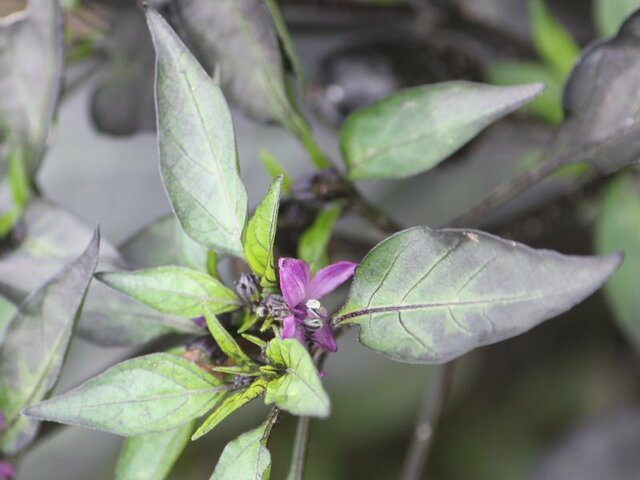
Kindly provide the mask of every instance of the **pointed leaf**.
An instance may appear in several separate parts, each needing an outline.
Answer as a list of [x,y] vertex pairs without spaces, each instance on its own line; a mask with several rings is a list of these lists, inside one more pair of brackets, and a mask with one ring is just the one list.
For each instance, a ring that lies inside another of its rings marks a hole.
[[186,234],[173,214],[161,218],[134,234],[120,246],[120,251],[125,260],[138,268],[148,268],[169,265],[183,266],[207,272],[208,253],[206,248],[192,239]]
[[441,363],[454,359],[475,348],[521,334],[542,322],[567,310],[594,292],[620,266],[621,254],[602,257],[584,257],[564,255],[546,250],[537,250],[481,232],[450,229],[446,230],[431,230],[426,227],[416,227],[396,234],[375,247],[358,267],[347,303],[339,313],[337,322],[360,324],[360,341],[366,346],[395,360],[411,363]]
[[203,64],[211,72],[219,66],[221,73],[221,83],[226,95],[244,111],[257,120],[265,122],[278,122],[286,124],[299,115],[287,92],[283,60],[278,43],[277,33],[273,20],[267,7],[262,0],[218,0],[214,2],[207,0],[182,0],[177,6],[183,25]]
[[351,180],[405,178],[425,171],[435,166],[468,142],[491,123],[522,106],[543,91],[543,85],[537,84],[509,87],[500,87],[461,81],[428,85],[404,90],[374,105],[356,112],[347,119],[341,131],[341,146]]
[[604,173],[609,173],[636,162],[640,157],[640,109],[636,108],[640,100],[640,18],[640,10],[624,23],[617,36],[607,42],[598,42],[586,50],[566,83],[564,97],[565,120],[547,154],[547,158],[553,158],[560,165],[588,162]]
[[[90,239],[93,230],[73,215],[61,208],[37,198],[32,198],[23,217],[25,234],[20,243],[14,247],[5,251],[0,262],[0,294],[19,304],[28,294],[53,277],[66,263],[71,261]],[[93,282],[87,297],[78,326],[79,335],[95,343],[107,346],[122,346],[139,345],[167,334],[176,332],[199,333],[190,319],[161,314],[98,282]],[[99,269],[125,269],[127,265],[107,239],[101,238]]]
[[191,439],[195,440],[208,433],[227,417],[235,411],[254,400],[264,393],[266,386],[266,379],[259,378],[255,381],[246,389],[228,394],[216,408],[212,414],[206,419],[193,435]]
[[126,272],[101,272],[95,275],[100,281],[117,290],[128,295],[160,312],[193,318],[203,315],[207,310],[216,313],[221,313],[234,310],[240,307],[240,302],[236,294],[225,286],[218,280],[205,273],[183,267],[171,266],[164,266],[151,269]]
[[205,316],[206,316],[207,327],[222,351],[236,363],[243,364],[251,363],[251,359],[244,353],[233,337],[221,324],[215,315],[211,312],[206,312]]
[[277,284],[274,256],[274,245],[277,226],[280,196],[282,188],[283,177],[279,176],[272,184],[267,195],[257,208],[247,227],[245,241],[245,256],[249,265],[254,273],[261,279],[261,285],[265,287],[273,286]]
[[202,68],[163,18],[155,11],[147,10],[147,18],[157,55],[156,88],[156,104],[161,166],[164,182],[174,209],[184,230],[196,241],[217,251],[242,257],[243,251],[241,240],[247,213],[247,193],[239,176],[234,132],[230,113],[224,98],[217,85]]
[[604,290],[608,301],[612,308],[616,319],[638,348],[640,348],[640,297],[638,289],[640,270],[640,184],[637,176],[628,175],[615,178],[607,187],[596,227],[596,248],[599,253],[609,253],[615,251],[625,251],[625,261],[619,270],[606,285]]
[[117,480],[162,480],[167,477],[188,442],[194,427],[194,422],[190,422],[176,429],[172,430],[127,438],[124,442],[122,451],[117,464],[115,476]]
[[77,260],[66,267],[55,277],[26,299],[7,328],[5,339],[0,348],[0,410],[4,413],[6,422],[0,434],[0,450],[8,454],[14,454],[26,447],[34,438],[37,430],[37,422],[19,414],[22,409],[45,398],[57,382],[77,318],[98,260],[99,234],[96,230],[86,250]]
[[266,352],[267,358],[277,367],[285,371],[281,376],[269,382],[265,399],[266,404],[274,403],[278,407],[294,415],[324,418],[328,417],[330,412],[330,400],[322,385],[318,372],[308,351],[297,340],[291,339],[285,340],[275,339],[270,342]]
[[332,207],[319,213],[313,224],[302,235],[298,247],[298,257],[308,263],[311,269],[313,275],[320,269],[328,265],[329,261],[328,247],[335,224],[340,217],[341,207]]
[[224,394],[226,388],[217,378],[184,359],[170,354],[157,353],[122,362],[73,390],[26,409],[24,414],[35,418],[97,429],[125,436],[133,436],[170,430],[205,414]]
[[28,172],[32,176],[38,169],[45,149],[51,123],[56,109],[62,81],[63,57],[63,41],[62,14],[58,0],[30,0],[26,11],[0,20],[0,76],[0,174],[4,171],[9,154],[18,148],[23,151]]
[[271,455],[263,440],[266,428],[266,424],[241,435],[231,442],[225,447],[213,473],[209,480],[269,480],[271,468]]
[[260,154],[260,158],[265,168],[274,180],[279,176],[283,177],[282,191],[287,194],[291,193],[293,182],[291,175],[287,171],[278,161],[275,157],[265,150],[261,150]]

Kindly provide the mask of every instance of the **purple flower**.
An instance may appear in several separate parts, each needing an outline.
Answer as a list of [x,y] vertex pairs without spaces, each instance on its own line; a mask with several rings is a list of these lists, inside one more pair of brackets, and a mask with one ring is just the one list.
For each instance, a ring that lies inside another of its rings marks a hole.
[[[9,480],[15,477],[17,473],[15,468],[10,464],[6,462],[0,461],[0,480]],[[4,413],[0,411],[0,433],[4,427],[5,421]]]
[[335,263],[322,269],[312,278],[308,264],[302,260],[291,258],[280,258],[279,265],[280,289],[291,314],[284,319],[283,326],[283,338],[295,338],[305,346],[310,340],[319,347],[334,352],[338,349],[326,311],[319,302],[320,299],[334,290],[353,276],[357,263],[344,261]]

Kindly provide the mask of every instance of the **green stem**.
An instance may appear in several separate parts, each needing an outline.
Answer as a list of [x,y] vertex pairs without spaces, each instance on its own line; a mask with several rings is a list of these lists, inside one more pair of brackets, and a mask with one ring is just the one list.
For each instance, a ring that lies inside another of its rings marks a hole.
[[302,480],[306,461],[307,447],[308,447],[310,426],[310,417],[304,416],[298,417],[298,419],[293,453],[289,471],[287,476],[287,480]]
[[309,154],[316,167],[320,170],[324,170],[332,167],[333,165],[331,161],[320,146],[312,132],[310,125],[302,118],[298,117],[292,130],[298,137]]
[[427,386],[409,450],[407,454],[400,478],[402,480],[420,480],[432,443],[433,436],[447,399],[450,388],[453,373],[454,361],[445,364],[436,366],[436,370],[428,380]]

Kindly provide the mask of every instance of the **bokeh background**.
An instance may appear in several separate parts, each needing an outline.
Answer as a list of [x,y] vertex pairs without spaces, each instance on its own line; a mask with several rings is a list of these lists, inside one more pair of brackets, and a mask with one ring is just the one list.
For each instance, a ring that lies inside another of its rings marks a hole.
[[[550,81],[549,93],[541,103],[495,124],[452,158],[430,172],[401,182],[372,182],[361,186],[366,196],[393,213],[404,225],[441,225],[481,199],[493,187],[530,167],[544,147],[561,117],[560,98],[563,79],[548,73],[533,41],[530,10],[524,0],[347,1],[293,0],[281,3],[309,81],[305,95],[311,120],[322,144],[335,159],[339,158],[337,131],[346,114],[406,86],[461,78],[498,83]],[[453,388],[436,437],[425,478],[449,480],[628,480],[640,478],[640,362],[636,351],[617,325],[603,295],[598,293],[570,312],[522,336],[472,352],[456,364]],[[171,211],[160,180],[151,98],[153,59],[147,32],[133,1],[92,1],[67,14],[70,39],[94,28],[99,59],[70,62],[55,134],[37,179],[44,195],[91,224],[99,223],[105,236],[117,244],[158,217]],[[411,435],[413,422],[432,370],[428,367],[396,364],[361,347],[352,330],[326,365],[325,384],[334,404],[331,419],[313,423],[308,479],[396,479]],[[582,254],[593,253],[593,228],[602,192],[599,183],[576,189],[575,171],[557,175],[475,225],[535,246]],[[76,428],[61,428],[25,456],[19,478],[27,480],[95,480],[111,478],[122,440],[112,435]],[[268,188],[270,177],[258,161],[260,149],[267,149],[299,179],[310,173],[310,164],[299,144],[279,128],[257,123],[235,108],[233,115],[238,140],[242,175],[254,206]],[[211,434],[190,445],[172,473],[174,479],[208,478],[225,443],[258,423],[267,409],[257,403],[234,414]],[[550,11],[581,48],[603,36],[610,9],[619,8],[616,1],[549,0]],[[126,355],[126,349],[104,349],[75,338],[57,391],[64,391]],[[295,423],[287,417],[278,426],[271,445],[274,479],[284,478]],[[0,0],[0,15],[24,6],[20,0]],[[363,226],[346,220],[339,228],[363,230]],[[365,232],[365,239],[376,241],[375,232]],[[629,13],[640,2],[626,1]],[[516,68],[523,61],[532,68]]]

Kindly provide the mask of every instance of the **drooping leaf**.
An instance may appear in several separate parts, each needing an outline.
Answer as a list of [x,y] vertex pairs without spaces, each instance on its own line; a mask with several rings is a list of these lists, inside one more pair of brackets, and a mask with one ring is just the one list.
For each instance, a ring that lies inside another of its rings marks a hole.
[[360,325],[360,341],[366,346],[395,360],[410,363],[441,363],[454,359],[475,348],[521,334],[542,322],[567,310],[594,292],[620,266],[621,254],[603,257],[571,256],[545,250],[537,250],[481,232],[451,229],[431,230],[426,227],[415,227],[388,238],[373,249],[359,266],[346,304],[338,314],[337,323]]
[[37,421],[20,415],[22,409],[43,399],[55,385],[58,379],[75,323],[98,260],[99,234],[96,230],[86,250],[77,260],[66,267],[55,277],[26,299],[10,323],[5,334],[5,340],[0,347],[0,410],[4,413],[6,422],[0,434],[0,450],[7,454],[15,454],[27,446],[36,435]]
[[266,380],[261,377],[252,383],[248,388],[228,394],[215,409],[213,413],[206,419],[193,435],[191,439],[195,440],[208,433],[227,417],[235,411],[254,400],[264,393],[266,386]]
[[269,451],[263,438],[266,432],[266,423],[261,426],[241,435],[228,444],[227,444],[222,453],[210,480],[269,480],[271,468],[271,456]]
[[248,224],[245,239],[245,256],[249,265],[254,273],[260,278],[262,287],[276,286],[277,280],[274,257],[274,245],[277,228],[278,214],[283,181],[283,177],[279,176],[272,184],[264,200],[257,207],[253,216]]
[[[4,252],[0,264],[0,293],[16,303],[22,302],[27,295],[55,275],[66,263],[70,262],[90,239],[93,230],[73,215],[61,208],[40,199],[33,198],[24,214],[25,235],[22,241],[15,247]],[[87,296],[78,327],[78,333],[85,338],[100,345],[113,346],[140,345],[163,335],[176,332],[197,333],[197,329],[189,319],[161,314],[98,282],[94,282]],[[99,269],[117,270],[127,268],[126,264],[112,245],[104,237],[101,241]]]
[[262,0],[218,0],[214,2],[207,0],[185,0],[178,3],[180,16],[186,31],[206,69],[211,73],[218,65],[221,72],[221,85],[227,96],[252,117],[260,121],[270,122],[291,123],[293,117],[299,116],[287,93],[285,73],[283,66],[283,60],[278,43],[278,35],[267,5]]
[[33,176],[39,167],[58,100],[62,80],[63,50],[62,14],[58,0],[30,0],[26,11],[8,17],[0,22],[0,73],[0,93],[0,174],[4,172],[8,156],[17,149],[22,150],[29,175]]
[[139,8],[132,4],[130,8],[121,9],[103,43],[107,58],[102,75],[91,96],[90,112],[93,123],[99,131],[113,135],[129,135],[143,131],[153,131],[156,127],[153,90],[154,74],[154,49],[145,24],[145,19]]
[[309,353],[304,346],[294,339],[283,340],[274,338],[269,344],[266,354],[272,365],[282,370],[282,375],[268,383],[265,400],[266,404],[274,403],[278,407],[294,415],[324,418],[328,417],[330,412],[330,400],[322,385],[318,372]]
[[562,107],[562,90],[564,79],[546,66],[540,63],[521,61],[498,61],[489,66],[488,74],[491,82],[497,85],[518,85],[528,81],[540,82],[545,84],[547,90],[523,107],[523,111],[530,112],[551,124],[556,125],[561,123],[564,115]]
[[75,389],[28,408],[23,412],[28,416],[45,420],[97,429],[125,436],[134,436],[160,432],[172,429],[203,415],[223,396],[226,389],[218,379],[187,360],[170,354],[160,353],[140,357],[120,363]]
[[247,356],[232,336],[222,325],[215,315],[211,312],[206,312],[205,316],[206,316],[207,327],[218,345],[222,351],[224,353],[236,363],[241,365],[251,363],[251,359]]
[[565,120],[547,155],[560,165],[588,162],[604,173],[609,173],[637,161],[640,157],[640,110],[636,107],[640,99],[640,91],[637,87],[640,82],[640,11],[625,22],[617,36],[608,41],[596,43],[585,51],[566,84],[564,97]]
[[634,11],[640,9],[640,0],[595,0],[593,7],[594,20],[599,32],[600,36],[605,37],[610,37],[616,34],[616,33],[626,18],[631,15]]
[[114,272],[101,272],[95,275],[103,283],[161,312],[192,318],[203,315],[207,311],[221,313],[237,309],[240,304],[237,294],[225,286],[218,280],[205,273],[183,267],[173,266],[165,266],[145,270]]
[[275,157],[265,150],[261,150],[260,154],[260,158],[265,168],[274,180],[279,176],[283,176],[282,191],[287,194],[290,194],[293,183],[293,180],[291,176],[287,171],[278,161]]
[[569,74],[580,54],[580,48],[569,32],[554,18],[553,14],[545,2],[545,0],[528,0],[529,14],[531,18],[534,43],[539,54],[546,62],[550,66],[563,77]]
[[626,175],[613,179],[607,187],[596,227],[596,245],[598,253],[609,253],[613,251],[625,251],[625,261],[619,270],[606,285],[604,291],[618,322],[634,343],[640,348],[640,297],[638,293],[638,276],[640,272],[640,184],[636,176]]
[[235,138],[231,117],[225,100],[219,88],[191,54],[164,19],[155,11],[147,9],[147,18],[157,55],[156,82],[156,105],[161,166],[164,182],[174,209],[183,228],[194,240],[217,251],[243,257],[242,237],[247,213],[247,193],[239,176]]
[[329,261],[328,250],[328,246],[335,224],[340,217],[341,207],[338,206],[327,209],[319,213],[313,224],[301,236],[298,247],[298,257],[308,263],[311,269],[313,275],[320,269],[328,265]]
[[347,119],[341,131],[341,146],[351,180],[406,178],[425,171],[435,166],[468,142],[489,124],[520,107],[541,93],[544,87],[538,84],[510,87],[500,87],[461,81],[455,81],[417,87],[402,91],[374,105],[356,112]]
[[136,233],[122,244],[119,249],[125,260],[137,268],[148,268],[169,265],[183,266],[203,271],[207,271],[208,256],[206,248],[192,239],[186,234],[173,214],[160,218]]
[[126,438],[117,465],[115,474],[116,480],[162,480],[167,477],[188,442],[194,427],[194,422],[190,422],[173,430]]

